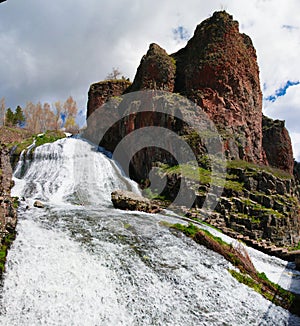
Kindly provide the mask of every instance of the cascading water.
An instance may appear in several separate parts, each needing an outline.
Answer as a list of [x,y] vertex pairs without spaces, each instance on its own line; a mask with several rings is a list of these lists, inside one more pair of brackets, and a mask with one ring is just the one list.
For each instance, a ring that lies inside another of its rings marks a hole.
[[[118,188],[139,191],[134,183],[123,176],[117,165],[85,141],[78,139],[64,139],[51,144],[43,145],[35,150],[34,158],[21,179],[15,178],[14,194],[24,199],[19,209],[18,235],[9,253],[8,262],[1,292],[0,325],[181,325],[300,325],[300,319],[281,308],[273,305],[251,289],[237,282],[226,270],[231,265],[219,255],[199,245],[182,235],[174,234],[158,222],[163,220],[174,221],[172,217],[120,211],[113,208],[110,202],[110,192]],[[41,200],[45,205],[44,209],[35,208],[32,204],[36,200]],[[260,263],[264,254],[257,254],[256,259]],[[16,172],[17,177],[22,167],[21,160]],[[269,259],[268,264],[273,264],[273,260]]]

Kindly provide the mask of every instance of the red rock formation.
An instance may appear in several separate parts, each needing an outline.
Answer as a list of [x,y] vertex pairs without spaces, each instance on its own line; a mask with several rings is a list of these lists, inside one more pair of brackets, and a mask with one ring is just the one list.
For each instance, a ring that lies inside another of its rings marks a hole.
[[[268,132],[264,141],[262,131],[262,94],[260,86],[256,52],[249,37],[239,32],[238,22],[234,21],[231,15],[222,11],[217,12],[197,26],[194,35],[185,48],[170,56],[156,44],[151,44],[147,54],[142,58],[132,85],[125,81],[109,81],[93,84],[89,90],[88,116],[110,98],[125,93],[148,89],[162,90],[182,94],[202,107],[216,125],[224,141],[225,152],[229,159],[241,159],[257,163],[269,164],[291,172],[293,157],[290,140],[286,130],[276,131],[276,149],[268,147]],[[143,112],[139,115],[132,115],[120,120],[107,134],[102,144],[112,151],[122,138],[131,132],[141,127],[154,125],[171,129],[182,135],[188,131],[175,119],[169,119],[160,115]],[[150,167],[138,164],[140,158],[135,158],[134,163],[137,171],[149,171]],[[143,152],[143,160],[151,164],[153,157],[153,151],[149,150],[149,157]],[[93,124],[93,129],[97,128],[97,123],[95,119],[88,121],[88,126]],[[123,113],[128,103],[122,103],[120,109]],[[107,108],[106,112],[110,114],[111,110]],[[118,103],[112,105],[117,107]],[[277,157],[280,162],[276,162]]]
[[244,34],[240,34],[238,23],[232,19],[232,16],[223,11],[215,13],[197,27],[193,37],[188,43],[186,47],[173,55],[177,64],[177,72],[175,90],[185,95],[190,99],[196,102],[205,110],[217,126],[225,141],[225,146],[228,150],[229,157],[242,159],[259,163],[262,159],[262,132],[261,127],[262,105],[262,94],[260,89],[259,76],[256,53],[250,38]]
[[175,60],[167,54],[165,50],[160,47],[156,44],[151,44],[148,51],[146,55],[144,55],[139,66],[134,80],[132,85],[128,91],[137,91],[145,89],[153,89],[167,91],[172,93],[174,89],[175,73],[176,69],[175,64]]
[[88,118],[98,107],[99,109],[102,105],[113,97],[119,96],[123,94],[126,89],[131,85],[131,82],[124,80],[108,80],[96,83],[91,85],[88,93],[87,116]]
[[276,120],[275,121],[267,117],[263,116],[263,124],[262,122],[263,130],[263,148],[266,154],[267,160],[270,165],[286,171],[293,175],[294,164],[293,153],[290,136],[285,126],[284,121]]

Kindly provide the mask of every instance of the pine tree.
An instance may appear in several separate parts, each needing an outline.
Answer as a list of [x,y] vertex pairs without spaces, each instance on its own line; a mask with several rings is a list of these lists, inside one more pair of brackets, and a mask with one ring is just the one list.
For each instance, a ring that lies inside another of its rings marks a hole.
[[14,126],[16,124],[15,119],[15,115],[11,109],[12,108],[8,108],[6,112],[5,121],[5,125],[8,126]]
[[16,111],[14,115],[14,120],[15,124],[13,125],[18,125],[20,127],[24,126],[25,122],[25,116],[21,107],[19,106],[17,106]]

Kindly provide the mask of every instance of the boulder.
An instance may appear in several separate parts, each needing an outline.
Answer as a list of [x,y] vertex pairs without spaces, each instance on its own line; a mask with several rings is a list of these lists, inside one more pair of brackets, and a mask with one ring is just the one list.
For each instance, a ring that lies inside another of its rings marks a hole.
[[44,208],[45,207],[43,203],[42,202],[37,200],[37,201],[34,202],[33,206],[39,208]]
[[157,205],[153,204],[150,200],[146,198],[129,191],[120,190],[116,190],[111,193],[111,199],[114,206],[116,208],[124,210],[141,211],[149,213],[157,213],[161,211],[161,210]]

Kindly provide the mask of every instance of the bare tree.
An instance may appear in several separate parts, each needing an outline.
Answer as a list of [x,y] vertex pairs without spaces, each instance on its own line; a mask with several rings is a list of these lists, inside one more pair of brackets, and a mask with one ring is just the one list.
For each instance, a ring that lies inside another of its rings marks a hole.
[[38,104],[33,104],[32,102],[28,102],[24,111],[25,116],[26,120],[26,127],[31,131],[34,133],[44,132],[48,130],[53,130],[56,126],[55,121],[56,123],[55,115],[51,108],[50,104],[48,103],[41,104],[41,102],[36,103]]
[[26,106],[24,110],[25,117],[26,121],[26,126],[31,132],[36,133],[40,132],[40,108],[41,110],[40,105],[36,105],[31,102],[27,102]]
[[44,132],[48,130],[55,130],[56,124],[56,118],[54,113],[51,109],[51,107],[49,103],[44,103],[43,108],[43,117],[44,115],[43,127],[42,131]]
[[60,101],[58,101],[54,103],[55,109],[55,128],[53,129],[58,130],[62,127],[62,120],[61,116],[63,109]]
[[105,79],[108,80],[116,80],[120,78],[118,77],[122,75],[122,72],[118,69],[120,68],[117,68],[113,67],[112,70],[112,72],[107,75]]
[[66,130],[67,131],[74,132],[74,130],[78,130],[79,129],[77,125],[75,120],[76,118],[78,109],[76,101],[70,96],[66,101],[63,106],[64,111],[63,112],[63,113],[65,117],[65,122],[64,127]]
[[6,109],[5,102],[5,98],[3,97],[0,101],[0,126],[4,126],[5,124]]

